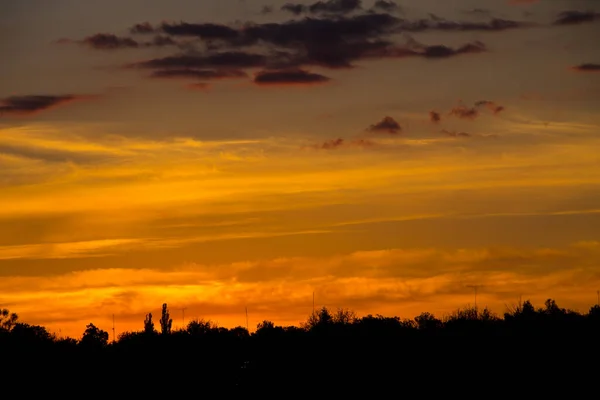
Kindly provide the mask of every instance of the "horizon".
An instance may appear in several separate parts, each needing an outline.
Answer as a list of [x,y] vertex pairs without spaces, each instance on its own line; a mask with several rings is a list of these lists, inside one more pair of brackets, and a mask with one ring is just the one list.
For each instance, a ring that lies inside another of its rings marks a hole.
[[359,315],[391,315],[412,318],[425,311],[441,317],[472,304],[476,304],[498,313],[522,299],[537,305],[551,298],[567,309],[584,312],[596,303],[600,282],[600,55],[600,2],[593,0],[458,0],[452,4],[429,0],[377,1],[310,1],[220,0],[216,2],[140,0],[118,1],[27,0],[0,4],[0,52],[8,62],[0,64],[0,257],[0,307],[16,312],[22,320],[71,337],[80,337],[89,322],[112,334],[113,315],[122,332],[140,330],[146,313],[159,315],[161,304],[168,303],[175,326],[196,318],[210,320],[224,327],[246,326],[246,307],[251,331],[263,320],[290,326],[303,322],[315,307],[351,309]]

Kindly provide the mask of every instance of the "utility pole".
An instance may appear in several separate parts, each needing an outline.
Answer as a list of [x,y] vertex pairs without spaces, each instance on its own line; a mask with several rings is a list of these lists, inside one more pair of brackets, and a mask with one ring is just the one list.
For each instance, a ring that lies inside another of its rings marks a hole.
[[600,307],[600,290],[598,290],[597,293],[597,306]]
[[114,314],[112,315],[113,323],[112,329],[113,333],[113,343],[116,342],[115,325],[115,316]]
[[182,328],[185,328],[185,312],[186,308],[182,308],[181,311],[182,309]]
[[247,330],[249,333],[249,328],[248,315],[248,311],[247,306],[245,307],[246,321]]
[[313,292],[313,315],[314,317],[315,311],[315,294],[313,290]]
[[477,308],[477,295],[478,289],[482,286],[480,285],[467,285],[467,287],[475,289],[474,290],[474,306],[476,310]]

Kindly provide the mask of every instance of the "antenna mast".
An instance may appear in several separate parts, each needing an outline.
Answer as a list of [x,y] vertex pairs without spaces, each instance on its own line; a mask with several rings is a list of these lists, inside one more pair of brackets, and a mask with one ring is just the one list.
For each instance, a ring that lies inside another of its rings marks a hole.
[[182,328],[185,329],[185,312],[186,308],[183,308],[181,309],[182,313]]
[[467,285],[467,287],[474,289],[474,306],[476,310],[477,308],[477,297],[478,289],[482,286],[480,285]]

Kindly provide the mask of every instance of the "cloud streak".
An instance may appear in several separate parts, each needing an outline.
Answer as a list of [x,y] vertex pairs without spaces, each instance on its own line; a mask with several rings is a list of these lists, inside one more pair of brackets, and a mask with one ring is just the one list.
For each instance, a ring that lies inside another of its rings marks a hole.
[[588,63],[584,63],[586,64],[582,64],[575,66],[571,67],[571,69],[577,72],[600,72],[600,64]]
[[289,70],[269,71],[261,71],[255,74],[254,82],[258,85],[307,85],[322,84],[330,81],[330,78],[323,75],[300,69],[293,69]]
[[14,115],[23,116],[30,115],[69,103],[80,100],[89,99],[95,96],[71,95],[26,95],[24,96],[11,96],[0,100],[0,116],[5,115]]
[[555,25],[576,25],[593,22],[600,19],[600,14],[592,11],[582,11],[570,10],[559,13],[557,17],[553,23]]

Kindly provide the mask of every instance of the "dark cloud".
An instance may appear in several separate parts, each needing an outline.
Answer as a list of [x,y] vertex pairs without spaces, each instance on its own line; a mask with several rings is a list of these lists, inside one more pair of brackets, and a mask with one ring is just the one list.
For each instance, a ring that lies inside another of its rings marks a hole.
[[154,69],[208,68],[213,67],[222,68],[243,68],[262,67],[266,65],[267,61],[267,57],[259,54],[240,52],[222,52],[202,56],[190,55],[182,55],[153,59],[128,65],[128,67]]
[[464,119],[468,119],[472,120],[476,119],[479,115],[479,111],[475,107],[471,108],[463,105],[459,105],[453,108],[450,110],[449,115],[458,117],[459,118]]
[[139,23],[130,28],[130,33],[135,34],[143,34],[154,33],[155,31],[154,27],[148,22],[142,22],[144,23]]
[[327,0],[325,1],[318,1],[309,6],[308,8],[311,13],[316,14],[322,13],[325,14],[345,14],[361,9],[361,0]]
[[493,114],[497,114],[505,110],[504,106],[499,105],[492,101],[483,100],[475,103],[476,108],[477,107],[487,107]]
[[471,137],[471,134],[464,132],[449,131],[445,129],[440,132],[448,136],[457,138],[458,137]]
[[25,96],[12,96],[0,100],[0,115],[6,114],[25,115],[32,114],[49,109],[53,107],[61,105],[78,100],[91,97],[89,96],[63,95],[29,95]]
[[131,38],[123,37],[119,37],[112,34],[100,33],[88,37],[83,40],[82,43],[95,49],[106,50],[112,50],[124,48],[135,48],[139,47],[139,43]]
[[181,22],[175,24],[163,23],[161,26],[161,30],[166,33],[173,36],[192,36],[201,38],[205,40],[212,40],[217,39],[228,40],[230,41],[239,37],[241,33],[237,30],[225,25],[208,23],[198,24]]
[[486,47],[483,43],[479,42],[472,42],[474,43],[469,43],[457,48],[451,48],[445,45],[441,45],[425,46],[422,55],[426,58],[447,58],[455,56],[462,54],[477,53],[486,52]]
[[600,64],[588,63],[584,63],[586,64],[581,64],[576,66],[570,67],[574,70],[580,72],[600,72]]
[[247,77],[247,73],[241,70],[208,70],[186,69],[167,69],[163,70],[155,70],[149,77],[156,78],[190,78],[207,80],[234,78],[240,78]]
[[282,11],[286,11],[291,13],[295,15],[299,15],[307,11],[307,7],[305,5],[301,4],[285,3],[281,8]]
[[436,124],[440,122],[441,120],[441,114],[438,112],[434,111],[430,111],[429,113],[430,121]]
[[399,9],[399,8],[398,4],[393,1],[379,0],[377,0],[372,8],[377,9],[387,12],[392,12]]
[[281,85],[298,84],[305,85],[327,83],[331,78],[319,74],[313,73],[300,69],[292,69],[290,70],[270,70],[258,72],[255,77],[254,82],[260,85]]
[[370,126],[367,130],[371,132],[383,132],[393,134],[395,134],[402,130],[402,129],[398,122],[391,117],[387,116],[384,119],[377,123]]
[[408,32],[443,31],[468,32],[471,31],[502,31],[512,29],[524,28],[533,26],[531,22],[526,22],[495,18],[485,22],[457,21],[452,21],[441,18],[433,14],[430,14],[430,19],[423,19],[411,21],[403,19],[396,29],[400,32]]
[[265,5],[261,10],[261,14],[263,14],[263,15],[272,13],[274,9],[273,10],[273,6],[269,5]]
[[554,20],[554,25],[574,25],[583,23],[592,22],[600,18],[600,14],[592,11],[576,11],[570,10],[559,13],[555,21]]

